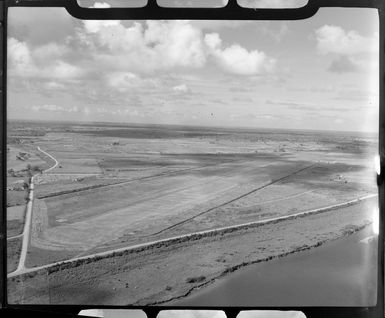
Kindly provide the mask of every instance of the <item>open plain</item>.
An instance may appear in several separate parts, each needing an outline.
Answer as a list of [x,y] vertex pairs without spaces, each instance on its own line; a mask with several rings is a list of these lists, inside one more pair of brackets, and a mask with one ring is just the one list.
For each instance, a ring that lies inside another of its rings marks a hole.
[[[377,205],[375,175],[372,163],[377,147],[376,135],[342,132],[296,131],[144,125],[126,125],[95,123],[11,122],[8,128],[8,184],[16,178],[23,179],[26,184],[20,191],[9,187],[7,213],[9,236],[8,253],[11,257],[8,270],[9,303],[116,304],[159,304],[178,299],[242,267],[319,246],[360,230],[372,223]],[[24,222],[30,176],[33,176],[33,193],[30,226],[25,263],[15,272]]]

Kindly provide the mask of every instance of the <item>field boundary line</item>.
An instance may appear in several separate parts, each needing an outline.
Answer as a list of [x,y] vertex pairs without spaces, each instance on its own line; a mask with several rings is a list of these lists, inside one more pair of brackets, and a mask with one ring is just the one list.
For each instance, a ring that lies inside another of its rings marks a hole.
[[[161,177],[166,177],[180,173],[202,169],[210,167],[213,167],[240,162],[239,160],[233,160],[227,162],[216,164],[205,165],[201,166],[186,168],[176,170],[166,171],[147,176],[129,179],[115,183],[111,184],[99,184],[88,186],[81,188],[69,190],[65,190],[57,192],[44,195],[38,196],[39,199],[49,198],[63,195],[76,193],[80,192],[84,192],[96,189],[110,188],[122,186],[138,181],[148,180],[155,179]],[[79,175],[77,174],[50,174],[51,176],[60,175]],[[100,174],[92,174],[92,176],[100,176]]]
[[19,238],[23,236],[23,233],[13,236],[9,237],[7,237],[7,240],[10,240]]
[[318,164],[319,163],[314,163],[312,164],[307,166],[299,169],[289,174],[274,180],[272,180],[254,189],[236,197],[219,205],[212,207],[193,216],[181,221],[167,227],[157,232],[147,235],[148,236],[146,237],[160,234],[166,231],[188,222],[200,216],[208,213],[214,210],[225,206],[241,199],[267,187],[271,185],[275,184],[288,178],[303,171],[311,168]]
[[288,215],[257,221],[250,222],[213,229],[201,231],[153,241],[107,251],[79,257],[67,260],[30,268],[24,268],[23,271],[16,271],[8,274],[7,277],[10,278],[24,274],[35,272],[46,269],[46,270],[51,269],[50,273],[63,268],[75,267],[74,263],[78,261],[92,262],[104,258],[124,255],[126,253],[131,253],[143,251],[152,248],[158,248],[184,242],[190,240],[197,240],[214,235],[230,233],[239,230],[271,224],[317,214],[334,210],[356,204],[362,201],[378,196],[378,194],[370,194],[365,196],[341,203]]

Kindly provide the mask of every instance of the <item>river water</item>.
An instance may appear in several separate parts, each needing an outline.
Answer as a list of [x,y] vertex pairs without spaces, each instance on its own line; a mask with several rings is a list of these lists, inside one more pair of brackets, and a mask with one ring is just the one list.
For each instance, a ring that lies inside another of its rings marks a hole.
[[333,241],[314,249],[267,262],[255,264],[247,267],[219,280],[211,285],[194,292],[189,296],[171,305],[178,306],[329,306],[372,306],[376,304],[377,282],[377,236],[372,232],[372,227],[368,226],[364,229],[347,237]]

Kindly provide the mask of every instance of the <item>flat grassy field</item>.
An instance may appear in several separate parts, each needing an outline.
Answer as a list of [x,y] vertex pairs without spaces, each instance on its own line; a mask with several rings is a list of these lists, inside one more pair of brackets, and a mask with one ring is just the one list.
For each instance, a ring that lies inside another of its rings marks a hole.
[[[77,257],[196,232],[264,220],[344,203],[377,192],[374,172],[372,164],[377,145],[376,136],[356,133],[230,129],[194,127],[86,124],[64,124],[36,123],[24,124],[41,134],[28,138],[29,147],[39,147],[58,161],[58,166],[36,178],[31,239],[26,263],[27,267],[40,266]],[[295,251],[296,247],[336,238],[343,234],[346,226],[359,227],[370,222],[372,211],[357,209],[368,205],[356,205],[344,208],[343,213],[338,210],[317,216],[323,223],[319,235],[312,233],[315,223],[301,226],[301,238],[291,236],[291,230],[301,225],[286,221],[273,230],[282,239],[270,246],[262,246],[267,255],[282,251]],[[194,262],[208,278],[218,272],[221,262],[202,258],[202,262]],[[256,257],[252,243],[243,247],[244,254],[238,258],[234,255],[228,255],[232,266],[247,259],[251,262]],[[230,252],[225,245],[207,245],[207,253],[216,255],[214,251],[220,250],[219,260]],[[150,266],[154,266],[164,257],[175,255],[160,251],[151,254]],[[166,298],[147,294],[143,291],[133,302]],[[240,244],[247,235],[241,231],[232,239]],[[106,267],[95,267],[95,275],[100,275]],[[135,274],[143,278],[152,267]],[[78,274],[80,281],[87,276],[82,268]],[[68,298],[68,293],[59,288],[61,293]],[[327,229],[328,222],[335,222],[333,226]],[[44,157],[48,166],[53,161]],[[184,256],[176,256],[180,264]],[[117,273],[126,270],[116,267]],[[194,274],[185,272],[187,278]],[[185,289],[179,286],[178,293]],[[77,276],[75,268],[71,274]],[[111,300],[108,295],[105,304]]]
[[21,249],[22,242],[22,238],[13,238],[8,240],[7,241],[7,272],[9,273],[15,270],[16,270],[17,266],[18,266]]

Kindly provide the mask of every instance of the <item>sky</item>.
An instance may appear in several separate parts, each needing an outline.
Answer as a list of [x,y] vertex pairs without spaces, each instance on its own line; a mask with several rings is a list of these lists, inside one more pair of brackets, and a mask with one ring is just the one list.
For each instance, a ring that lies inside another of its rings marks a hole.
[[[378,132],[378,15],[375,9],[322,8],[313,18],[297,21],[128,21],[84,21],[73,18],[63,8],[10,8],[8,18],[8,119],[21,119],[172,124],[229,127],[304,129]],[[96,2],[93,7],[109,7],[106,3]]]

